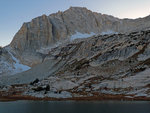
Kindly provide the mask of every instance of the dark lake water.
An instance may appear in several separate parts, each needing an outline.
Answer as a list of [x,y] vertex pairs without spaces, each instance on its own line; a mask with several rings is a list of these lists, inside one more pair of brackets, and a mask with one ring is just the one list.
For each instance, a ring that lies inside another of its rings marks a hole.
[[95,101],[80,102],[70,101],[66,101],[68,102],[63,101],[59,102],[61,101],[16,101],[14,102],[0,102],[0,113],[150,113],[150,102],[142,101],[133,101],[135,102],[129,101],[99,101],[101,102]]

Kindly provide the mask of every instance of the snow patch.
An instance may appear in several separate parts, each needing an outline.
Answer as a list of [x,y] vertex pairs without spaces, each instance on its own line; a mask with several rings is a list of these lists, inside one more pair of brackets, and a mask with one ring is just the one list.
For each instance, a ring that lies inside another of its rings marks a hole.
[[107,31],[101,33],[101,35],[105,35],[112,34],[117,34],[119,33],[111,30],[107,30]]
[[14,60],[13,67],[13,68],[9,70],[13,70],[12,71],[11,75],[25,71],[29,70],[30,69],[32,68],[26,65],[20,64],[19,60],[15,57],[14,56],[10,51],[10,48],[7,48],[8,53],[9,53],[12,58],[13,62]]
[[77,32],[71,36],[70,39],[71,41],[77,39],[83,38],[87,38],[92,36],[96,34],[92,32],[90,34],[86,33],[83,33]]

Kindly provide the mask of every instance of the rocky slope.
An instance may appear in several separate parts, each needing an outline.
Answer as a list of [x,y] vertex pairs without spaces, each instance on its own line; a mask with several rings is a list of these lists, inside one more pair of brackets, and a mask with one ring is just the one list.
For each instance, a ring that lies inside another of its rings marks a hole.
[[51,98],[99,98],[103,97],[108,98],[117,98],[117,97],[129,99],[141,98],[150,99],[150,51],[150,33],[149,26],[150,16],[133,20],[129,19],[120,19],[110,16],[97,13],[90,11],[85,8],[72,7],[64,12],[59,12],[48,16],[44,15],[34,19],[28,23],[24,23],[22,27],[15,36],[11,44],[6,47],[0,49],[0,97],[15,96],[13,97],[24,96],[28,96],[44,98],[46,97]]
[[30,67],[25,65],[21,64],[17,58],[13,55],[15,53],[8,47],[4,47],[6,48],[0,48],[0,76],[10,75],[14,75],[14,74],[22,72],[30,69]]
[[141,18],[133,20],[131,19],[119,19],[112,16],[102,14],[94,12],[91,11],[85,8],[75,7],[71,7],[71,8],[63,12],[58,11],[60,12],[54,14],[48,15],[50,16],[43,15],[32,20],[31,22],[25,23],[23,25],[14,38],[9,46],[15,51],[15,55],[22,63],[32,67],[42,62],[44,57],[40,52],[43,48],[47,48],[53,46],[58,43],[61,43],[67,40],[70,40],[70,37],[78,32],[84,34],[98,34],[103,33],[101,34],[116,33],[123,33],[136,31],[146,29],[150,27],[150,22],[149,24],[150,17]]
[[[77,39],[69,43],[65,44],[59,46],[49,50],[48,54],[46,54],[42,64],[37,65],[30,70],[10,77],[5,76],[0,78],[1,79],[0,83],[3,91],[9,91],[13,92],[18,91],[18,86],[12,84],[19,84],[19,90],[23,89],[22,95],[28,95],[42,98],[46,97],[57,98],[91,98],[105,96],[109,95],[117,97],[119,94],[123,98],[133,99],[136,98],[144,98],[149,99],[150,95],[150,86],[149,88],[150,80],[150,43],[150,30],[145,30],[147,31],[134,32],[127,34],[100,35],[91,37],[84,39]],[[10,85],[9,87],[4,86],[6,85]],[[21,85],[25,83],[27,85]]]

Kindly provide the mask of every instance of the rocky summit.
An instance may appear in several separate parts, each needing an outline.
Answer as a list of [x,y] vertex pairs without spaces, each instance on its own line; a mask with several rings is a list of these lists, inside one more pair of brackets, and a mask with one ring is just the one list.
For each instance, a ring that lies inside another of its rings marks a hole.
[[48,16],[44,15],[34,19],[28,23],[24,23],[8,47],[0,48],[0,86],[1,88],[0,93],[1,97],[16,99],[16,98],[31,99],[46,99],[50,100],[59,99],[115,99],[150,100],[150,28],[150,17],[140,18],[134,20],[130,19],[119,19],[111,16],[93,12],[85,8],[76,7],[72,7],[64,12],[59,12]]
[[46,49],[44,48],[49,48],[57,44],[57,45],[63,42],[69,41],[71,37],[75,36],[76,39],[77,35],[76,34],[99,34],[120,33],[125,33],[142,30],[147,29],[150,27],[150,22],[149,24],[150,17],[148,16],[144,18],[134,19],[136,20],[126,19],[119,19],[112,16],[102,14],[93,12],[85,8],[76,7],[72,7],[67,10],[63,12],[58,11],[60,12],[54,14],[48,15],[50,16],[43,15],[34,19],[30,22],[26,23],[24,23],[20,30],[17,33],[12,41],[9,46],[14,52],[14,54],[20,61],[22,63],[31,67],[35,66],[37,64],[41,63],[43,60],[43,54],[41,54],[41,50]]

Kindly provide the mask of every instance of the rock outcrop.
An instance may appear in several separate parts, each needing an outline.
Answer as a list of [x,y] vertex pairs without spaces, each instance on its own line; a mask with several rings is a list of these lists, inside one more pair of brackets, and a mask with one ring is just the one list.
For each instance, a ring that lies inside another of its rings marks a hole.
[[[15,36],[10,45],[11,48],[15,51],[16,55],[20,60],[22,63],[31,66],[33,66],[42,62],[43,60],[43,56],[41,53],[37,52],[43,48],[54,46],[56,44],[60,42],[62,43],[64,41],[69,40],[71,36],[77,33],[77,32],[90,34],[91,33],[100,34],[100,33],[104,34],[111,33],[124,33],[129,32],[136,31],[149,28],[150,26],[149,20],[150,17],[141,18],[133,20],[129,19],[119,19],[112,16],[102,14],[93,12],[85,8],[75,7],[71,7],[71,8],[63,12],[59,12],[48,16],[44,15],[40,17],[34,18],[31,22],[25,23],[23,25],[16,35]],[[28,59],[27,58],[28,56],[32,56],[32,58]]]
[[25,65],[21,64],[17,58],[13,55],[15,53],[8,47],[3,47],[5,48],[0,48],[0,76],[10,75],[14,75],[14,74],[22,72],[30,69],[30,67]]
[[[147,31],[134,32],[127,34],[100,35],[87,38],[88,39],[77,39],[67,44],[61,45],[52,49],[50,49],[48,53],[45,57],[42,64],[37,65],[30,70],[19,74],[14,75],[10,77],[5,76],[0,78],[1,80],[0,82],[1,86],[17,84],[31,84],[24,87],[27,89],[24,91],[23,95],[29,95],[39,97],[67,98],[84,97],[98,97],[102,95],[122,95],[126,98],[131,98],[142,97],[149,98],[150,96],[149,89],[150,91],[149,83],[150,77],[149,73],[150,67],[150,57],[149,53],[150,45],[150,30],[145,30]],[[31,85],[36,79],[40,80],[36,83]],[[49,91],[45,90],[46,86],[49,86]],[[34,90],[41,88],[42,90],[36,91]]]
[[[15,95],[39,97],[44,98],[44,97],[57,98],[85,98],[89,97],[96,98],[109,95],[114,96],[121,95],[121,98],[133,99],[146,98],[150,99],[150,57],[150,29],[149,31],[150,23],[150,16],[133,20],[129,19],[119,19],[114,17],[93,12],[83,8],[72,7],[64,12],[59,12],[48,16],[44,15],[34,19],[28,23],[24,23],[22,27],[18,32],[9,46],[0,49],[0,91],[0,96],[4,94]],[[88,34],[92,37],[87,38],[75,39],[78,35]],[[32,66],[31,70],[28,66]],[[69,40],[73,37],[74,40]]]

